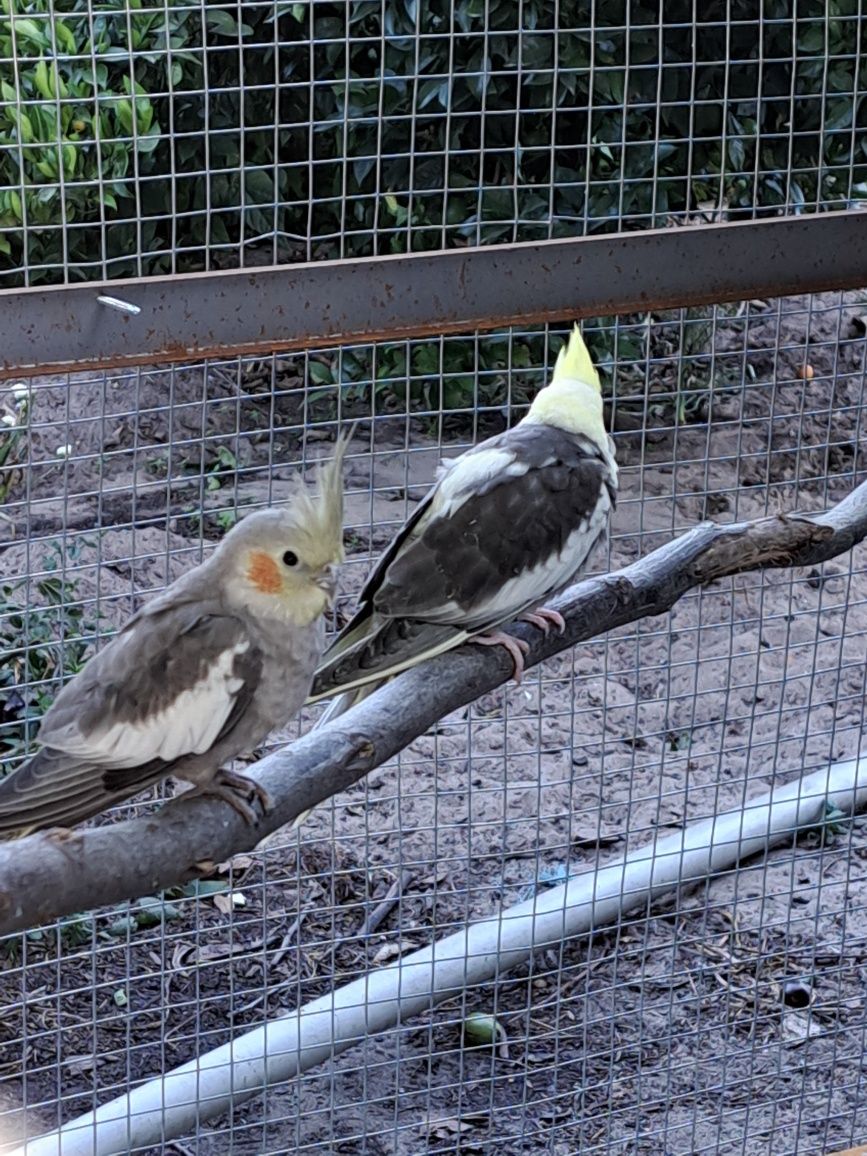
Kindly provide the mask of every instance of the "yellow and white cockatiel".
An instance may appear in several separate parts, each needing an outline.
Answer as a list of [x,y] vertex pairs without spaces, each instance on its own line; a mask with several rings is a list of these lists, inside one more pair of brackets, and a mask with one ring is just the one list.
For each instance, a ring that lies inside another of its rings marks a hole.
[[537,394],[526,416],[516,426],[441,465],[437,481],[382,556],[361,593],[356,612],[325,653],[317,669],[309,703],[337,694],[321,722],[334,718],[396,673],[467,641],[505,645],[515,662],[514,676],[519,682],[527,645],[498,628],[520,617],[547,631],[552,623],[564,630],[561,615],[540,606],[576,579],[597,543],[606,536],[610,514],[615,505],[618,477],[613,444],[604,428],[600,380],[577,324],[558,356],[551,382]]

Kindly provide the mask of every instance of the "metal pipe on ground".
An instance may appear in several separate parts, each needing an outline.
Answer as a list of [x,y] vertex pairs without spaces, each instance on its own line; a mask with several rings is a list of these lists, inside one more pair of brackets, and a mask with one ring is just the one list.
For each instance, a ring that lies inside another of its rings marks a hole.
[[610,863],[411,954],[201,1056],[18,1148],[12,1156],[112,1156],[178,1138],[279,1082],[283,1082],[335,1056],[374,1033],[383,1032],[467,988],[492,980],[505,970],[527,960],[535,950],[613,923],[623,914],[672,889],[700,881],[825,820],[830,806],[849,815],[867,804],[867,755],[865,751],[857,759],[833,764],[744,804],[743,808],[701,820]]

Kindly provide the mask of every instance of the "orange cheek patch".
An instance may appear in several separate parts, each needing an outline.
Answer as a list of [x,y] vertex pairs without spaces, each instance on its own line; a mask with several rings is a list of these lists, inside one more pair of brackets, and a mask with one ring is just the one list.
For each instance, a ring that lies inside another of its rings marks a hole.
[[282,589],[282,578],[277,564],[271,556],[264,552],[254,552],[251,556],[247,576],[254,586],[260,591],[267,594],[276,594]]

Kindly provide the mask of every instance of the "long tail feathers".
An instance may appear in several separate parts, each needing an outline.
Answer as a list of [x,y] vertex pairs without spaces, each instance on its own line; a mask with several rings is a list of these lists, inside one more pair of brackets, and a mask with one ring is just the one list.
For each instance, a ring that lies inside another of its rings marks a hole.
[[[43,749],[20,768],[0,781],[0,840],[19,837],[51,827],[71,827],[99,813],[112,804],[130,795],[130,791],[111,791],[105,787],[101,771],[88,763],[78,762],[62,752]],[[163,776],[164,771],[149,781],[154,782]]]
[[317,729],[341,716],[363,699],[367,697],[381,686],[388,679],[383,679],[374,682],[370,682],[338,695],[329,702],[326,708],[316,723],[313,729]]
[[349,658],[350,652],[359,647],[377,633],[372,620],[372,612],[367,608],[358,611],[351,621],[347,623],[330,644],[316,672],[308,703],[321,700],[339,692],[339,685],[345,680],[342,670],[343,664],[349,660],[353,668],[357,666],[357,660]]
[[339,637],[326,654],[315,676],[308,704],[373,684],[377,685],[412,666],[458,646],[468,638],[472,632],[449,624],[440,624],[409,620],[389,620],[378,624],[360,623],[358,630]]

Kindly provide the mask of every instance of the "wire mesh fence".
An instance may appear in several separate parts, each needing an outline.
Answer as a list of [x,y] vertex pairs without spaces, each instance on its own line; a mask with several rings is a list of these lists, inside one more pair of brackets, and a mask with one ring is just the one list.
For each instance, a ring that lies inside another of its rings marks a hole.
[[[282,833],[201,883],[7,938],[1,977],[3,1130],[39,1134],[291,1007],[295,1007],[478,919],[646,843],[655,833],[736,805],[769,785],[858,752],[864,728],[864,548],[814,571],[744,574],[686,596],[671,613],[580,646],[444,720],[393,761],[312,815],[298,835]],[[827,825],[748,865],[620,919],[612,928],[534,953],[532,961],[376,1036],[189,1135],[135,1152],[335,1152],[829,1152],[867,1136],[862,1084],[864,925],[859,821]],[[329,452],[336,425],[360,418],[348,459],[347,559],[340,619],[376,555],[431,483],[437,463],[515,419],[543,379],[563,331],[553,328],[331,350],[301,356],[5,383],[3,549],[3,759],[12,764],[31,746],[35,720],[58,687],[147,595],[193,564],[242,512],[284,497],[290,472]],[[832,505],[863,480],[864,298],[840,293],[604,321],[586,332],[617,350],[605,385],[623,479],[609,552],[595,561],[601,571],[635,560],[707,516],[721,522]],[[116,808],[106,821],[153,804],[147,798]]]
[[[9,1],[0,7],[0,288],[406,252],[860,206],[865,198],[863,19],[859,4],[621,4],[300,2],[227,4]],[[575,647],[455,713],[304,822],[183,888],[69,917],[0,941],[0,1142],[43,1133],[255,1026],[486,917],[787,780],[858,753],[863,743],[867,572],[863,546],[819,568],[736,575],[686,595],[672,611]],[[332,1153],[827,1153],[867,1140],[863,1087],[865,930],[863,825],[829,813],[825,823],[750,863],[664,897],[458,993],[200,1125],[124,1151],[211,1154]],[[347,462],[346,567],[334,624],[343,622],[372,563],[430,486],[439,462],[514,422],[547,378],[566,323],[157,367],[145,366],[0,381],[0,758],[12,770],[33,748],[37,721],[59,688],[147,597],[196,564],[244,513],[285,499],[295,474],[331,452],[336,431],[358,421]],[[621,499],[597,573],[634,561],[706,518],[724,522],[831,507],[864,480],[865,293],[833,293],[588,319],[583,332],[603,375],[607,417],[621,465]],[[150,809],[171,784],[113,810],[100,824]],[[268,744],[277,747],[313,725],[315,707]]]
[[721,219],[852,206],[865,200],[862,21],[858,0],[799,4],[745,2],[589,4],[460,0],[456,4],[266,2],[216,4],[164,2],[9,0],[0,16],[0,273],[4,286],[129,276],[570,236],[694,219]]

